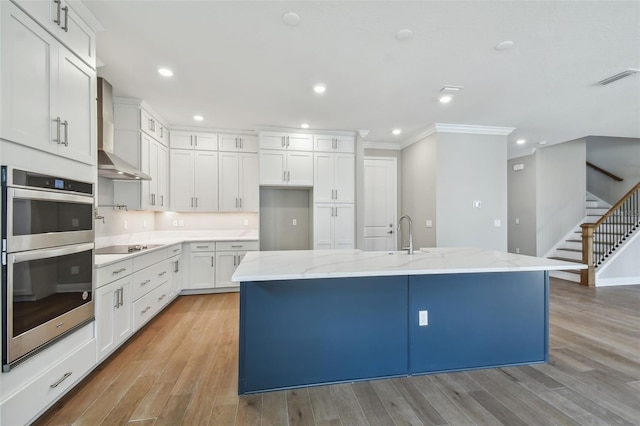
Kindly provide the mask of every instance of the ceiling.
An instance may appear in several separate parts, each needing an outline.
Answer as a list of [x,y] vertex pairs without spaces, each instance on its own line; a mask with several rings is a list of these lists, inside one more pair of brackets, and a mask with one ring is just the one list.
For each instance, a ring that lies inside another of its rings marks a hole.
[[[113,83],[115,95],[144,99],[172,126],[226,129],[295,128],[308,122],[313,130],[369,130],[365,142],[406,144],[435,123],[514,127],[509,137],[509,158],[529,154],[534,149],[590,135],[640,138],[640,73],[602,87],[593,83],[629,68],[640,69],[640,1],[261,1],[83,1],[105,28],[97,37],[98,74]],[[464,86],[449,104],[442,104],[437,100],[444,85]],[[296,12],[301,19],[297,26],[287,26],[282,19],[286,12]],[[397,40],[396,33],[404,28],[414,31],[409,40]],[[493,48],[506,39],[514,42],[513,48],[501,51]],[[174,77],[163,77],[156,72],[162,66],[173,69]],[[315,83],[325,83],[327,90],[321,96],[312,91]],[[204,115],[204,122],[194,122],[194,114]],[[391,134],[394,128],[402,129],[400,136]],[[523,146],[514,144],[520,138],[527,140]]]

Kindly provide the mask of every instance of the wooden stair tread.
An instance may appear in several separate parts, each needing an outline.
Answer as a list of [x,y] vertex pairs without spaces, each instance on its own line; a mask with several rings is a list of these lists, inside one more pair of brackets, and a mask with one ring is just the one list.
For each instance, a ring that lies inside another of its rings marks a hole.
[[549,257],[549,259],[551,259],[565,261],[569,262],[582,264],[582,260],[570,259],[571,258],[557,257]]
[[582,251],[581,249],[565,248],[559,248],[556,250],[568,251],[573,252],[577,252],[582,253]]

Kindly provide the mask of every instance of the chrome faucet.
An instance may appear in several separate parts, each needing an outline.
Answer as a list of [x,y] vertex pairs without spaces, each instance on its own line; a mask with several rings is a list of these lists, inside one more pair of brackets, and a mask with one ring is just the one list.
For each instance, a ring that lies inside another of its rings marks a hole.
[[412,230],[412,221],[409,215],[404,215],[402,216],[401,216],[398,222],[397,231],[400,236],[401,247],[402,246],[402,242],[401,225],[403,219],[407,219],[407,220],[409,224],[409,246],[407,247],[402,247],[403,250],[407,250],[409,255],[415,254],[414,253],[413,245]]

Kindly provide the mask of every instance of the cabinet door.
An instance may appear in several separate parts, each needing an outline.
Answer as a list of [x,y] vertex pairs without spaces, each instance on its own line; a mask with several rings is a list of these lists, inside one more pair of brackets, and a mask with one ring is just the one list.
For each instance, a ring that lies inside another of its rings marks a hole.
[[152,137],[156,138],[156,133],[157,123],[153,117],[153,116],[143,109],[140,109],[140,130]]
[[171,210],[179,212],[192,211],[194,198],[194,174],[193,170],[194,160],[194,151],[176,150],[171,149],[170,158],[170,191],[171,201],[170,199]]
[[159,152],[158,143],[149,136],[147,135],[143,135],[143,142],[146,138],[149,147],[148,162],[149,174],[151,178],[151,181],[142,182],[148,184],[149,188],[149,202],[151,210],[157,210],[158,202],[158,162]]
[[157,172],[158,176],[157,183],[158,188],[157,189],[158,196],[156,201],[157,209],[163,211],[167,211],[169,203],[168,192],[168,175],[169,171],[168,166],[168,151],[162,144],[157,144],[158,150]]
[[240,135],[240,149],[242,152],[253,153],[258,153],[258,140],[257,136],[251,135]]
[[120,345],[132,333],[131,310],[131,293],[132,285],[131,277],[126,277],[109,284],[96,290],[96,326],[97,356],[100,361],[107,355]]
[[194,148],[198,150],[216,151],[218,148],[218,135],[211,133],[199,133],[194,136]]
[[239,163],[240,167],[239,174],[239,187],[240,209],[241,211],[258,212],[259,208],[259,166],[258,154],[244,153],[240,154]]
[[195,151],[194,168],[194,194],[195,198],[194,203],[195,211],[208,212],[213,212],[218,211],[218,153],[209,151]]
[[285,149],[285,135],[281,133],[268,132],[260,133],[259,140],[259,145],[260,149]]
[[286,152],[274,150],[275,151],[260,151],[260,185],[283,185],[285,182],[284,174],[286,162]]
[[187,149],[193,149],[193,145],[194,143],[192,134],[187,132],[172,131],[170,135],[170,148]]
[[354,204],[338,205],[335,206],[334,215],[333,240],[333,248],[338,249],[352,249],[355,247]]
[[333,152],[335,147],[335,137],[333,136],[316,135],[313,137],[314,143],[314,150],[317,152]]
[[238,287],[240,283],[233,282],[231,278],[237,266],[239,257],[237,252],[216,252],[216,280],[215,284],[216,288],[225,287]]
[[51,36],[9,1],[1,1],[0,7],[2,7],[0,31],[1,55],[0,68],[1,94],[0,99],[2,111],[0,115],[0,136],[1,138],[42,150],[56,152],[58,148],[55,140],[57,127],[54,121],[58,115],[53,106],[57,96],[58,43]]
[[355,202],[355,158],[354,154],[335,154],[335,170],[334,187],[336,191],[335,196],[335,201],[351,203]]
[[341,137],[336,137],[335,152],[346,153],[355,153],[355,142],[354,138],[350,137]]
[[289,150],[306,151],[313,151],[313,136],[308,134],[287,134],[287,147]]
[[238,211],[240,207],[239,186],[239,154],[230,152],[219,152],[219,209],[223,212],[227,212]]
[[97,152],[96,143],[96,85],[95,72],[64,47],[60,47],[58,87],[58,114],[62,119],[61,137],[63,141],[58,151],[60,155],[89,164],[95,164]]
[[333,249],[333,237],[334,213],[335,209],[333,204],[328,203],[324,204],[316,203],[318,204],[314,204],[314,223],[313,227],[314,237],[314,249],[318,250],[321,249]]
[[306,186],[313,186],[314,173],[313,170],[313,153],[309,152],[287,152],[287,185]]
[[239,150],[240,146],[239,135],[235,134],[218,134],[218,149],[221,151],[229,151],[234,152]]
[[335,158],[333,153],[314,153],[314,186],[313,190],[314,202],[334,202],[334,197],[336,185],[334,184],[335,172]]
[[190,288],[193,289],[214,288],[215,284],[215,252],[198,252],[190,254],[190,271],[191,275],[190,280]]
[[93,68],[95,67],[96,52],[95,51],[95,36],[93,32],[83,19],[78,15],[69,2],[63,1],[57,2],[53,0],[12,0],[28,13],[46,29],[71,49],[73,53]]

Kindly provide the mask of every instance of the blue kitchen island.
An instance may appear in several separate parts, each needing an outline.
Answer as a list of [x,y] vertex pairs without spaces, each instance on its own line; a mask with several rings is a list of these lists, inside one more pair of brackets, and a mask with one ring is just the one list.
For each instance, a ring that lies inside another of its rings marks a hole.
[[576,264],[475,248],[435,248],[418,251],[411,255],[401,252],[364,252],[353,250],[255,252],[245,257],[232,278],[240,283],[239,394],[244,394],[313,385],[430,373],[545,362],[548,355],[548,271],[583,267]]

